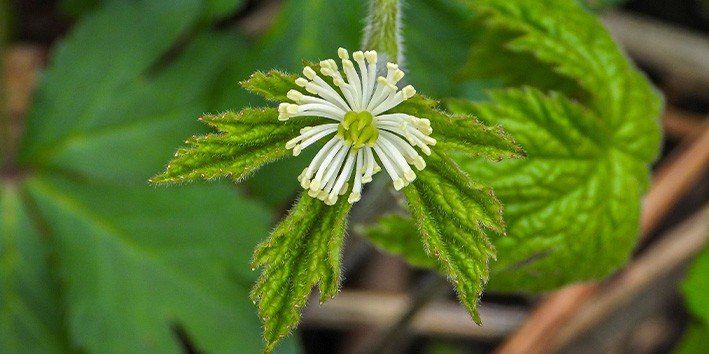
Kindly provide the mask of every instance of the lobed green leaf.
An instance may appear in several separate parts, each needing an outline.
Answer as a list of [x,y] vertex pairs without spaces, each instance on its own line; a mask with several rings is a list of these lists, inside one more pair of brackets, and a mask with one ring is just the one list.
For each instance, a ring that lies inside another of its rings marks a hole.
[[[478,159],[456,158],[464,170],[474,174],[482,181],[490,184],[505,205],[505,215],[509,236],[494,240],[500,259],[494,264],[489,288],[502,291],[539,291],[552,289],[573,281],[596,278],[607,275],[626,261],[634,245],[637,234],[639,211],[639,199],[642,187],[637,178],[638,173],[647,171],[644,164],[610,147],[609,132],[593,112],[559,94],[546,95],[534,88],[490,92],[493,102],[482,104],[453,103],[449,109],[478,115],[483,120],[501,124],[514,135],[529,153],[526,159],[490,164]],[[578,259],[593,260],[579,263]]]
[[402,190],[407,198],[412,217],[416,220],[426,253],[438,259],[440,267],[451,280],[461,301],[466,307],[475,321],[480,324],[480,319],[476,309],[477,301],[488,278],[489,269],[488,264],[490,259],[495,257],[495,250],[484,232],[485,228],[504,234],[504,225],[502,219],[502,206],[495,197],[492,189],[474,182],[449,158],[435,151],[427,160],[427,168],[419,172],[416,180],[409,186]]
[[[512,2],[500,0],[463,0],[470,8],[483,14],[487,25],[494,35],[478,45],[505,58],[492,65],[498,70],[517,75],[507,83],[533,85],[537,87],[490,92],[492,102],[477,104],[453,101],[447,107],[456,113],[477,115],[485,124],[498,124],[515,137],[528,154],[527,159],[491,164],[461,156],[455,156],[462,168],[493,187],[505,206],[505,218],[510,236],[494,240],[500,260],[493,265],[490,288],[502,291],[545,291],[573,282],[605,277],[626,262],[634,246],[638,231],[640,199],[649,182],[649,165],[659,152],[660,132],[657,121],[661,107],[661,100],[644,76],[634,68],[596,19],[573,1],[547,0],[528,2]],[[534,57],[525,63],[518,64],[525,57]],[[565,94],[541,92],[551,89]]]
[[[656,119],[661,108],[661,101],[658,94],[648,83],[645,77],[633,67],[597,19],[582,9],[575,1],[557,0],[544,0],[529,2],[513,2],[502,0],[464,0],[472,8],[487,14],[488,27],[513,31],[521,34],[505,44],[506,48],[515,53],[531,53],[540,61],[548,64],[557,73],[573,80],[588,94],[584,103],[598,115],[615,137],[616,147],[646,163],[652,162],[658,154],[661,136]],[[508,67],[511,72],[515,67]]]
[[351,206],[343,197],[333,206],[329,206],[304,194],[299,200],[288,215],[275,229],[268,240],[258,246],[254,254],[253,267],[264,267],[251,293],[252,300],[258,303],[259,314],[264,322],[265,352],[271,352],[280,341],[298,324],[300,317],[300,308],[304,306],[313,287],[319,283],[321,303],[338,292],[340,281],[340,260],[341,248],[346,226],[346,218]]

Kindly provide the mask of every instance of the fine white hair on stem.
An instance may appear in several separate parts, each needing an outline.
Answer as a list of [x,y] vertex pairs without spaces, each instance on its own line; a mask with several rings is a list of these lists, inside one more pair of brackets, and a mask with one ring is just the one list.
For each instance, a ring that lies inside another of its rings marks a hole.
[[403,68],[405,63],[404,55],[405,55],[402,31],[402,9],[405,5],[403,0],[370,0],[369,5],[369,12],[364,29],[362,48],[370,50],[377,50],[380,54],[378,67],[382,68],[387,62],[394,62]]

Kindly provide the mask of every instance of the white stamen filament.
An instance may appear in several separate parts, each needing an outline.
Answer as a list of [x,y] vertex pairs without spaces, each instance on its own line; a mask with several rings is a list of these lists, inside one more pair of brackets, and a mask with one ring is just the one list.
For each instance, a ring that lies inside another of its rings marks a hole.
[[394,189],[399,190],[415,180],[416,174],[411,166],[421,171],[427,165],[415,147],[425,154],[431,154],[430,146],[437,142],[429,136],[433,132],[429,120],[402,113],[385,113],[413,96],[416,92],[410,84],[399,91],[397,84],[405,75],[396,64],[388,63],[386,76],[377,76],[377,55],[375,51],[354,51],[351,60],[348,51],[340,47],[338,51],[342,69],[331,59],[320,61],[319,73],[332,80],[330,85],[311,67],[303,68],[303,76],[294,81],[306,91],[290,90],[286,97],[295,103],[281,103],[278,108],[278,119],[284,121],[294,117],[307,116],[334,119],[336,123],[326,123],[301,129],[300,134],[287,142],[286,147],[296,155],[309,146],[332,135],[298,177],[299,182],[311,197],[317,198],[329,205],[335,204],[340,196],[349,193],[347,200],[351,204],[360,200],[363,186],[372,181],[372,176],[382,170],[375,159],[375,153],[394,184]]

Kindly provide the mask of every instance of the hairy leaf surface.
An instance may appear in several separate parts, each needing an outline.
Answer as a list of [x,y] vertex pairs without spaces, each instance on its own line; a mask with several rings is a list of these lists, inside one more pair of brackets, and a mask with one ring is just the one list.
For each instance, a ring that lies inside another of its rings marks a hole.
[[346,218],[351,206],[343,197],[332,207],[303,194],[289,214],[275,229],[268,240],[258,246],[254,254],[253,267],[264,267],[251,293],[252,300],[258,303],[259,314],[264,322],[265,352],[270,352],[290,331],[296,327],[300,319],[300,309],[304,306],[313,287],[319,285],[321,303],[337,294],[340,284],[340,253],[346,227]]
[[489,263],[495,256],[494,248],[486,236],[485,229],[503,233],[505,227],[502,220],[502,207],[490,188],[474,182],[450,159],[438,153],[434,153],[427,159],[428,167],[418,173],[418,177],[412,184],[402,190],[406,196],[411,214],[418,227],[426,253],[438,259],[441,269],[451,280],[457,292],[461,302],[465,305],[475,321],[480,324],[480,319],[476,309],[477,301],[488,278]]

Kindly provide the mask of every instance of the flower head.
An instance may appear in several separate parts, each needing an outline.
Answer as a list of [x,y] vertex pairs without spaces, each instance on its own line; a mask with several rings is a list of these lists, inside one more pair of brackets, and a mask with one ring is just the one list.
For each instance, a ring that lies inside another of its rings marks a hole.
[[310,95],[294,90],[289,91],[287,97],[295,103],[280,103],[279,108],[279,120],[284,121],[294,117],[305,116],[328,118],[336,122],[303,128],[298,136],[287,142],[286,146],[296,157],[305,148],[322,139],[332,135],[299,177],[300,183],[310,196],[322,200],[329,205],[334,204],[340,195],[349,193],[348,202],[353,203],[360,200],[363,185],[371,181],[374,174],[381,170],[380,162],[393,181],[394,189],[399,190],[415,180],[416,176],[410,165],[421,171],[427,165],[414,147],[418,147],[423,153],[429,155],[431,151],[428,145],[435,145],[436,140],[429,136],[432,132],[429,120],[402,113],[386,113],[417,93],[411,84],[399,90],[396,84],[405,76],[395,63],[387,63],[387,76],[377,76],[377,55],[376,51],[354,52],[351,57],[357,65],[358,71],[345,48],[338,49],[344,76],[334,59],[320,61],[320,74],[331,78],[334,88],[311,67],[304,67],[303,76],[297,79],[296,84],[304,88]]

